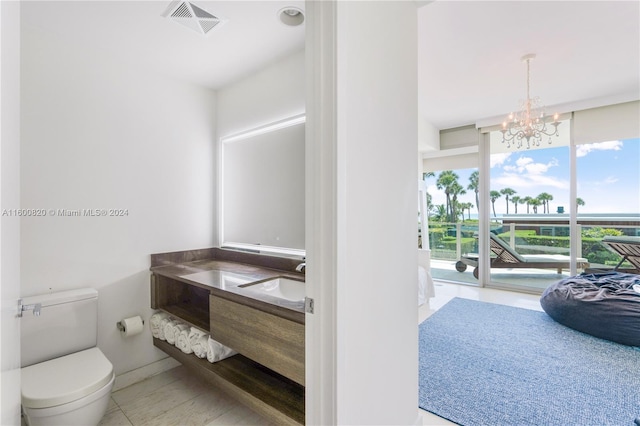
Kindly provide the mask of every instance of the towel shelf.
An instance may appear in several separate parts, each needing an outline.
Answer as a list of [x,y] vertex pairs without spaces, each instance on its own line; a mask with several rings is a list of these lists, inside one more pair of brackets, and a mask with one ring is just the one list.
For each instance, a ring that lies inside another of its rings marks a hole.
[[304,425],[305,417],[304,405],[305,393],[304,387],[241,355],[236,355],[214,364],[209,363],[206,359],[200,359],[191,355],[184,354],[178,349],[164,341],[154,338],[153,343],[157,347],[180,362],[186,367],[195,371],[202,377],[274,423],[280,425]]
[[151,274],[151,307],[154,309],[160,309],[192,325],[209,332],[209,290],[156,274]]

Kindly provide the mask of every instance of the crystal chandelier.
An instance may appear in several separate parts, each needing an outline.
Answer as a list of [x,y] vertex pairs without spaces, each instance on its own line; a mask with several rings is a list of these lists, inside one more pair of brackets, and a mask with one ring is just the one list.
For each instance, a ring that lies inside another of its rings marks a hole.
[[[545,115],[543,108],[538,97],[530,98],[530,61],[535,58],[536,54],[529,54],[522,57],[522,61],[526,61],[527,67],[527,95],[526,100],[522,101],[521,110],[516,113],[511,113],[508,117],[508,121],[503,122],[501,131],[502,133],[502,143],[506,143],[509,149],[512,144],[519,149],[523,146],[525,140],[527,150],[532,146],[539,146],[541,141],[545,136],[549,136],[548,143],[552,143],[551,136],[559,136],[558,127],[561,123],[559,122],[557,112],[552,118]],[[549,128],[553,125],[553,129]]]

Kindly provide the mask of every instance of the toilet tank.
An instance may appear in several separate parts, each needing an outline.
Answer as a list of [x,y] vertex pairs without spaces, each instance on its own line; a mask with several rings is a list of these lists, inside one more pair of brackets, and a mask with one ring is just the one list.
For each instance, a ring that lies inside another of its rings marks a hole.
[[73,290],[27,297],[23,298],[23,305],[41,304],[40,315],[36,316],[30,311],[24,311],[21,320],[21,368],[34,364],[97,346],[97,311],[98,293],[96,289],[88,288]]

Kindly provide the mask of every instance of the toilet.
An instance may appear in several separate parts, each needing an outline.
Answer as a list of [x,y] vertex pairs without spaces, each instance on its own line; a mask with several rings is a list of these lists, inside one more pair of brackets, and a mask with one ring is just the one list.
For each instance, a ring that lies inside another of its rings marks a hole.
[[21,321],[21,401],[24,420],[29,425],[83,425],[97,425],[106,412],[115,378],[113,366],[97,346],[97,312],[98,292],[94,289],[87,288],[23,298],[23,305],[39,305],[40,316],[24,311]]

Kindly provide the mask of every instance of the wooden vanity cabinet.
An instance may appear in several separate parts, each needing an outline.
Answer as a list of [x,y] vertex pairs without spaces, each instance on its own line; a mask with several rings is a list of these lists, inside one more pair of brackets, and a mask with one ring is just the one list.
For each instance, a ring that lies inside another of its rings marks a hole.
[[304,355],[304,325],[211,294],[211,289],[153,273],[151,277],[151,308],[164,311],[177,318],[210,333],[213,338],[241,353],[213,364],[192,354],[186,354],[167,342],[154,338],[153,344],[205,379],[274,423],[280,425],[303,425],[305,420]]
[[304,325],[215,295],[210,295],[210,330],[212,338],[227,346],[231,347],[248,357],[302,385],[305,385],[305,332]]

